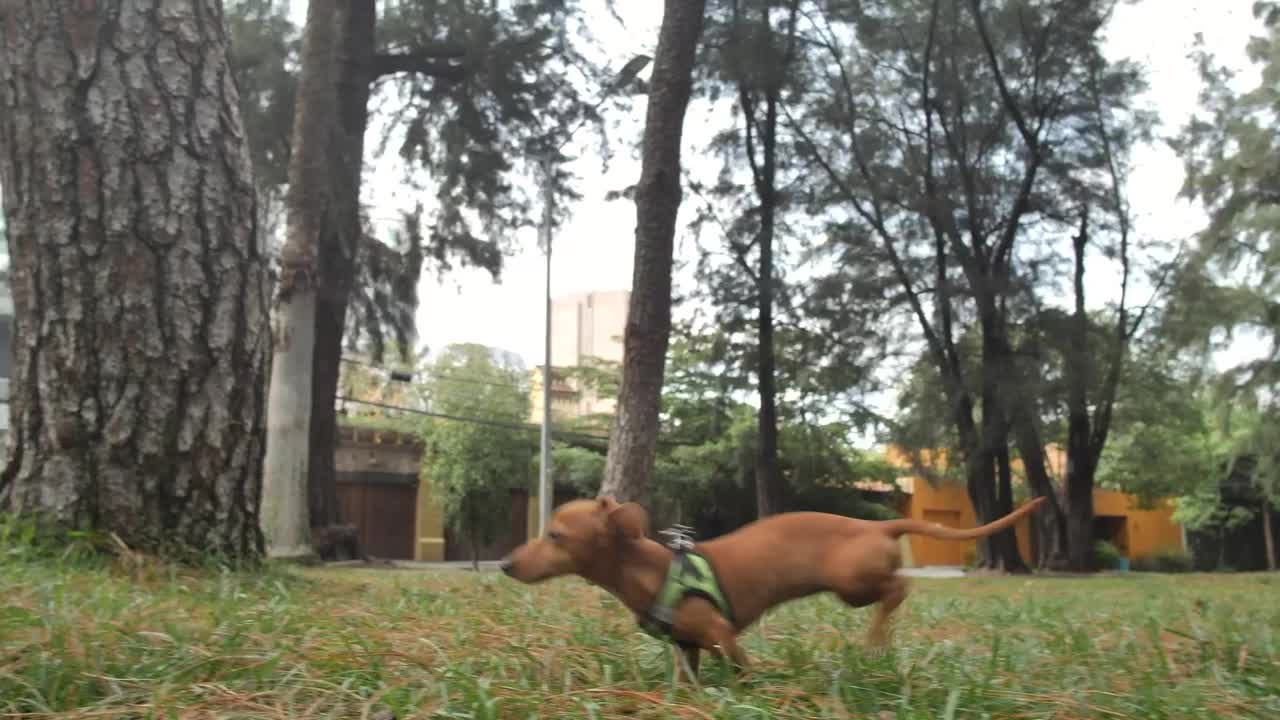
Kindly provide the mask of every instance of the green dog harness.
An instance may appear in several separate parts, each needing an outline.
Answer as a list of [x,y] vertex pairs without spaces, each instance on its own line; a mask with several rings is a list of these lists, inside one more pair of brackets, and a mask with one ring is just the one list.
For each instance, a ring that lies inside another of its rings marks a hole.
[[712,603],[723,616],[732,623],[733,617],[730,605],[717,580],[712,566],[704,556],[691,550],[676,550],[674,554],[664,583],[650,608],[637,618],[641,628],[650,635],[661,640],[673,640],[673,618],[675,610],[681,602],[692,597],[700,597]]

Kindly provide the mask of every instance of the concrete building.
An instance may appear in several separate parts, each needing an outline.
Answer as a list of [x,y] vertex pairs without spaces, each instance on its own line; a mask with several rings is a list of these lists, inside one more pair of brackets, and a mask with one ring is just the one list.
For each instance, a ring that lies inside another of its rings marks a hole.
[[[619,365],[623,358],[623,342],[629,305],[630,291],[620,290],[580,293],[552,300],[552,413],[553,419],[570,419],[591,415],[612,413],[616,402],[614,397],[601,397],[593,388],[585,386],[562,369],[590,366],[593,360]],[[531,422],[540,423],[542,418],[542,371],[539,365],[531,370]]]

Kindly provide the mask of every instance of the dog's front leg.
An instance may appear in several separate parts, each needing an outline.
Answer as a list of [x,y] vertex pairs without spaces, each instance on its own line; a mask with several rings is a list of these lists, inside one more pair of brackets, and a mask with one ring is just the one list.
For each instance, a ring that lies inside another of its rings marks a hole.
[[679,677],[681,668],[692,685],[697,689],[701,689],[698,674],[700,663],[700,649],[694,646],[676,648],[673,654],[674,660],[676,666],[675,677]]
[[688,673],[691,680],[696,684],[700,665],[700,647],[692,646],[680,650],[683,660],[684,670]]

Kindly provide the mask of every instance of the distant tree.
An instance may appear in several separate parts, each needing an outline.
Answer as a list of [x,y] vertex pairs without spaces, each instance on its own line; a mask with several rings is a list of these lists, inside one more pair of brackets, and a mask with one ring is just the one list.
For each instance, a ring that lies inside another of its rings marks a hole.
[[[585,32],[577,4],[545,1],[496,6],[486,0],[417,0],[377,7],[372,3],[338,3],[335,34],[342,51],[336,79],[342,109],[331,119],[341,127],[346,188],[332,209],[339,219],[322,238],[317,250],[318,286],[308,469],[311,524],[322,527],[335,521],[337,509],[332,450],[337,422],[333,400],[343,347],[357,347],[381,362],[383,338],[396,337],[401,348],[411,348],[419,273],[428,267],[444,273],[458,264],[482,267],[497,277],[509,237],[532,220],[535,209],[526,180],[568,130],[599,118],[595,89],[605,74],[578,51]],[[258,157],[281,175],[288,149],[275,142],[291,133],[279,123],[292,114],[287,105],[286,78],[273,68],[292,67],[289,34],[278,3],[240,0],[244,73],[255,95],[244,102],[255,107],[260,147],[275,149]],[[392,121],[374,152],[395,148],[411,170],[405,182],[435,199],[432,212],[414,211],[394,238],[376,237],[358,205],[371,92],[382,89]],[[568,174],[557,168],[553,180],[555,194],[573,196]],[[553,165],[559,169],[568,158],[554,152]]]
[[665,364],[671,327],[672,274],[676,220],[682,197],[681,148],[685,115],[692,90],[692,77],[697,47],[703,26],[706,0],[666,0],[649,87],[649,101],[642,143],[641,176],[635,190],[637,215],[634,271],[624,343],[624,363],[618,402],[611,431],[606,471],[601,491],[622,501],[648,500],[659,424],[658,419]]
[[[470,540],[473,565],[478,565],[478,552],[483,545],[492,541],[509,520],[511,489],[528,486],[528,460],[533,450],[532,437],[523,427],[504,427],[442,419],[431,419],[424,430],[425,450],[422,466],[422,481],[430,484],[441,503],[447,524]],[[528,376],[518,359],[481,345],[464,344],[448,346],[432,366],[429,388],[432,411],[450,415],[481,418],[502,423],[523,424],[529,415]]]
[[229,63],[222,3],[212,0],[171,1],[160,14],[133,3],[116,0],[85,4],[46,1],[3,4],[0,18],[0,155],[15,312],[9,456],[0,481],[0,507],[67,528],[114,532],[126,543],[143,551],[253,562],[264,549],[258,514],[263,466],[265,371],[269,346],[267,260],[257,226],[253,179]]
[[[1223,371],[1219,380],[1225,406],[1250,406],[1262,421],[1251,425],[1256,435],[1239,438],[1240,445],[1261,451],[1258,478],[1265,496],[1277,500],[1274,447],[1280,415],[1280,207],[1280,141],[1276,132],[1280,115],[1280,3],[1254,2],[1253,14],[1263,25],[1263,34],[1251,38],[1246,51],[1251,62],[1261,68],[1261,83],[1241,94],[1232,89],[1233,72],[1219,66],[1202,45],[1195,52],[1203,83],[1200,101],[1204,113],[1193,118],[1171,145],[1183,156],[1188,174],[1181,194],[1204,204],[1211,219],[1176,276],[1172,306],[1163,328],[1170,342],[1183,349],[1197,351],[1202,359],[1246,331],[1266,342],[1262,356]],[[1271,502],[1263,501],[1270,563],[1275,568],[1275,542],[1270,533]]]
[[[743,401],[753,390],[748,382],[734,389],[721,373],[722,359],[699,348],[698,338],[677,331],[668,361],[670,377],[663,395],[663,435],[671,441],[658,446],[652,504],[655,518],[696,525],[703,537],[729,531],[756,518],[758,512],[752,491],[757,464],[759,431],[755,409]],[[853,486],[857,480],[893,481],[897,472],[874,454],[858,450],[853,446],[854,429],[847,424],[791,414],[780,422],[779,467],[786,479],[782,501],[787,508],[833,512],[855,517],[882,518],[894,513]]]
[[758,457],[754,483],[758,517],[778,513],[784,490],[778,457],[779,417],[775,340],[783,264],[779,245],[784,229],[784,215],[790,207],[795,170],[791,145],[780,133],[781,107],[794,82],[795,59],[804,47],[797,32],[801,0],[713,0],[707,19],[704,67],[708,95],[726,94],[734,99],[735,127],[721,132],[715,145],[726,158],[726,169],[745,166],[748,171],[745,184],[734,183],[733,172],[723,172],[714,190],[718,196],[734,196],[745,208],[728,226],[721,241],[728,244],[729,272],[743,277],[722,280],[721,295],[737,296],[736,301],[722,303],[725,313],[753,312],[754,355],[752,365],[758,397]]
[[[786,122],[826,183],[813,191],[829,208],[831,245],[875,243],[919,329],[924,348],[939,375],[944,402],[935,412],[955,425],[952,448],[966,463],[968,493],[980,521],[990,521],[1012,510],[1012,400],[1034,388],[1017,388],[1015,329],[1027,310],[1025,286],[1032,278],[1028,240],[1065,236],[1075,227],[1081,205],[1104,207],[1107,174],[1101,164],[1098,107],[1125,118],[1143,84],[1134,66],[1104,60],[1100,35],[1112,2],[1001,2],[974,0],[866,0],[827,3],[825,12],[806,14],[801,31],[822,51],[813,70],[824,80],[792,104],[799,109]],[[1026,570],[1011,530],[979,543],[981,565],[1011,572]],[[977,347],[967,356],[957,340],[967,325],[977,327]]]

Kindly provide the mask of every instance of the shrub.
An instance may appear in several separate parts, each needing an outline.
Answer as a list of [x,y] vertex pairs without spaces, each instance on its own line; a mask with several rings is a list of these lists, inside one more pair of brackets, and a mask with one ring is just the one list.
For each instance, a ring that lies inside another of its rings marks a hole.
[[1094,544],[1093,555],[1093,565],[1096,570],[1107,570],[1114,569],[1118,567],[1121,556],[1119,549],[1111,542],[1103,540],[1099,540]]
[[1183,573],[1192,572],[1194,568],[1191,556],[1184,550],[1177,548],[1163,548],[1151,554],[1135,559],[1133,566],[1134,570],[1140,572],[1171,573]]

